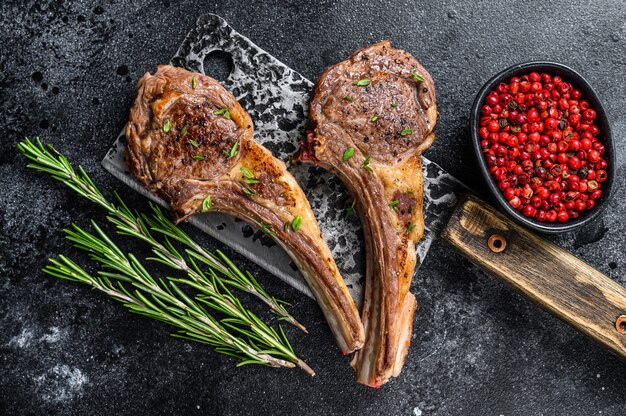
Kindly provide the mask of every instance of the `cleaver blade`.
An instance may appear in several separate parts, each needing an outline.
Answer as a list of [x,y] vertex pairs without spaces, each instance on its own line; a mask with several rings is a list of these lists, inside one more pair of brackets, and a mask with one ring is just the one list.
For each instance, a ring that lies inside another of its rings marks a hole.
[[[298,141],[305,135],[308,105],[313,83],[260,48],[247,38],[237,32],[222,18],[212,13],[198,18],[196,25],[188,34],[170,63],[194,71],[205,73],[205,66],[215,52],[227,53],[232,60],[232,69],[228,78],[221,83],[233,93],[241,104],[250,114],[255,124],[255,140],[270,150],[278,159],[287,160],[296,151]],[[359,307],[362,299],[365,262],[361,228],[356,217],[346,218],[345,209],[350,203],[349,194],[338,178],[323,170],[309,166],[291,166],[290,170],[302,187],[311,205],[333,255],[352,295]],[[187,221],[246,257],[308,296],[313,296],[300,273],[287,254],[267,236],[244,222],[219,213],[194,215]],[[420,266],[439,230],[445,222],[446,215],[457,202],[457,194],[466,187],[435,163],[423,157],[425,235],[416,247],[417,257],[416,271]],[[129,173],[124,163],[125,139],[122,131],[102,161],[104,168],[124,183],[156,203],[166,207],[165,202],[144,189]]]

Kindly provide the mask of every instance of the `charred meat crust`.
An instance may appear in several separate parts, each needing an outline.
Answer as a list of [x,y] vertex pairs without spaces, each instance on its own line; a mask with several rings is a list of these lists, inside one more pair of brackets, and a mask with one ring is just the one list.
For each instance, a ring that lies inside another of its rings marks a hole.
[[[290,255],[299,267],[317,299],[341,350],[345,355],[361,347],[364,341],[364,331],[357,310],[325,242],[306,198],[292,175],[286,171],[286,165],[273,157],[269,151],[253,141],[252,120],[231,94],[212,78],[169,66],[159,66],[154,75],[147,74],[139,81],[137,97],[133,105],[126,128],[127,145],[127,164],[132,174],[149,190],[165,199],[171,206],[176,222],[203,211],[203,202],[207,197],[211,198],[210,211],[221,211],[238,217],[254,224],[268,232]],[[297,216],[301,217],[302,225],[298,231],[285,231],[282,226]]]
[[308,162],[326,168],[339,176],[357,202],[356,207],[363,224],[367,256],[366,263],[366,287],[362,318],[366,333],[365,347],[356,353],[352,361],[359,382],[376,388],[400,372],[408,350],[416,300],[409,290],[416,259],[414,245],[423,235],[423,183],[420,154],[434,141],[433,130],[437,115],[434,84],[430,75],[410,54],[392,47],[387,40],[358,51],[344,61],[329,68],[316,83],[310,105],[308,134],[295,157],[296,161]]

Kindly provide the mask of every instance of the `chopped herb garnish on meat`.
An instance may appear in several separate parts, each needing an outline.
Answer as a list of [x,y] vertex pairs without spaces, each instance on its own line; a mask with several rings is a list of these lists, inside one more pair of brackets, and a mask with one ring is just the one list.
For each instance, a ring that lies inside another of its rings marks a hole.
[[205,160],[205,157],[200,155],[193,155],[192,158],[196,160]]
[[350,96],[344,96],[343,99],[347,101],[352,103],[355,100]]
[[265,233],[269,235],[276,235],[270,224],[261,223],[261,230]]
[[367,78],[362,78],[357,81],[353,81],[352,84],[358,86],[366,86],[370,85],[370,80]]
[[258,184],[259,182],[260,181],[255,178],[255,176],[251,170],[245,167],[241,167],[240,169],[244,178],[245,178],[243,182],[247,184]]
[[283,228],[284,232],[288,232],[290,227],[290,222],[288,221],[286,221],[283,226]]
[[365,159],[362,165],[362,167],[370,172],[373,172],[373,170],[369,164],[370,162],[370,156],[368,155]]
[[162,130],[164,133],[168,133],[169,132],[171,128],[171,124],[169,120],[167,119],[166,119],[163,121]]
[[231,149],[229,156],[229,158],[232,158],[237,155],[238,151],[239,142],[237,141],[236,141]]
[[206,212],[211,208],[212,204],[211,196],[209,194],[202,202],[202,212]]
[[409,128],[405,128],[407,129],[404,129],[400,132],[401,136],[405,136],[413,133],[413,130]]
[[356,215],[355,204],[356,200],[352,200],[351,204],[346,207],[345,211],[344,218],[347,218],[352,215]]
[[199,147],[199,143],[192,139],[189,139],[188,142],[189,143],[194,147],[196,148]]
[[410,76],[411,78],[421,82],[424,82],[425,80],[421,75],[417,73],[417,69],[416,68],[412,68]]
[[390,208],[391,207],[394,208],[398,205],[399,201],[398,200],[394,200],[389,203]]
[[230,150],[223,149],[223,153],[228,157],[226,158],[230,159],[236,156],[238,152],[238,142],[236,141]]
[[291,223],[291,228],[295,231],[297,232],[300,227],[302,222],[302,218],[298,215],[294,217]]
[[242,186],[241,189],[244,194],[248,196],[252,196],[256,195],[256,193],[255,191],[251,189],[246,186]]
[[250,179],[255,179],[255,175],[253,174],[251,170],[245,167],[241,167],[240,169],[244,177]]
[[416,226],[417,225],[411,222],[410,222],[406,229],[406,233],[408,234],[412,232],[415,228]]
[[192,77],[191,83],[192,89],[194,89],[195,90],[197,86],[197,79],[195,73]]
[[[185,136],[187,133],[189,126],[189,124],[185,124],[182,130],[181,131],[180,136],[181,134],[181,138]],[[198,147],[197,142],[196,145],[193,147]]]
[[215,115],[220,115],[227,119],[231,119],[231,117],[230,113],[226,107],[223,107],[213,113]]
[[350,147],[346,149],[343,154],[343,161],[346,161],[350,159],[354,154],[355,150],[353,147]]
[[391,107],[395,107],[394,108],[398,106],[398,104],[394,102],[392,104],[391,102]]
[[377,121],[379,118],[379,116],[377,115],[375,115],[370,118],[370,122],[372,122],[372,123]]

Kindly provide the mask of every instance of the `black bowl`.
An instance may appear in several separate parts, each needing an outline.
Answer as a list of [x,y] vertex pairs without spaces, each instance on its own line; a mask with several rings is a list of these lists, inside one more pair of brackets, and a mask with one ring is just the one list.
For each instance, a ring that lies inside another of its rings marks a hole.
[[[615,177],[615,154],[614,143],[607,113],[598,96],[590,85],[579,73],[564,65],[551,62],[529,62],[515,65],[502,71],[489,80],[482,88],[478,94],[471,109],[470,120],[470,127],[473,147],[483,176],[494,199],[502,210],[520,224],[538,232],[553,234],[575,230],[588,223],[598,216],[607,204],[612,194]],[[581,91],[583,96],[597,112],[596,123],[600,130],[600,140],[605,146],[604,158],[608,164],[607,170],[608,178],[602,185],[603,194],[596,202],[596,206],[592,210],[583,212],[578,218],[562,223],[539,222],[533,218],[526,217],[519,211],[510,206],[497,186],[495,180],[489,172],[486,160],[482,153],[480,145],[479,126],[481,114],[480,110],[485,101],[487,95],[502,81],[507,81],[514,77],[524,75],[533,72],[545,72],[553,76],[558,75]]]

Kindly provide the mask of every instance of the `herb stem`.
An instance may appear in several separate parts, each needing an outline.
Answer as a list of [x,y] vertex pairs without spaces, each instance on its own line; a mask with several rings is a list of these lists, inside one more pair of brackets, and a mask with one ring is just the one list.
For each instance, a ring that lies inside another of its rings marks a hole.
[[[230,317],[221,323],[201,306],[198,297],[194,300],[181,291],[176,283],[188,284],[190,280],[170,278],[155,280],[135,256],[131,254],[125,255],[96,223],[91,221],[95,234],[90,233],[75,225],[70,229],[64,230],[68,239],[74,242],[76,247],[90,253],[90,257],[101,265],[102,269],[94,276],[89,274],[74,262],[64,256],[59,256],[59,260],[51,259],[52,264],[45,267],[44,272],[54,276],[87,284],[110,295],[115,299],[123,303],[132,312],[158,320],[179,328],[179,332],[173,336],[206,343],[215,347],[216,351],[236,356],[240,359],[239,365],[252,363],[278,367],[294,367],[298,360],[285,338],[281,338],[274,330],[266,326],[259,320],[252,333],[247,332],[245,318],[248,311],[218,309],[209,304],[213,308]],[[233,295],[227,291],[221,292],[217,291],[209,293],[205,292],[210,298],[218,302],[223,302]],[[257,348],[234,333],[259,340],[261,348]],[[123,283],[127,283],[133,286],[134,290],[128,290]]]
[[33,143],[27,139],[17,145],[19,150],[34,163],[27,165],[36,170],[48,173],[55,179],[60,181],[83,197],[103,207],[109,214],[108,220],[116,225],[119,233],[131,236],[146,241],[165,264],[185,271],[189,269],[182,257],[174,255],[170,249],[151,236],[146,223],[156,232],[176,240],[190,248],[208,266],[219,272],[225,279],[224,283],[251,294],[267,304],[278,317],[307,332],[306,328],[293,317],[285,308],[286,303],[268,294],[249,272],[244,273],[233,264],[222,252],[218,250],[219,257],[204,249],[179,227],[172,223],[156,205],[150,204],[153,211],[152,216],[134,214],[125,204],[116,192],[117,205],[107,200],[80,165],[76,173],[66,158],[49,145],[45,147],[38,139]]

